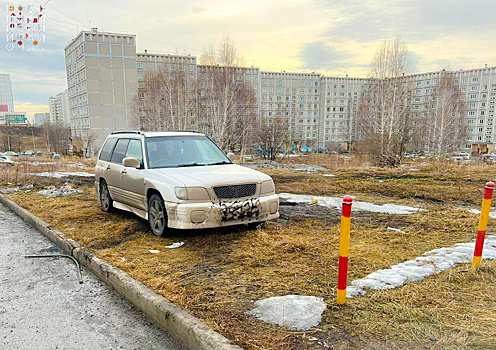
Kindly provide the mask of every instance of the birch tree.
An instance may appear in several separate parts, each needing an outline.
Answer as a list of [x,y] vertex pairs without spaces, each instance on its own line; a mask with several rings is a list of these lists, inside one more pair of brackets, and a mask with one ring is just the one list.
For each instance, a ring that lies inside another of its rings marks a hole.
[[183,130],[197,128],[197,117],[196,112],[197,96],[196,76],[188,73],[186,70],[182,71],[171,71],[168,66],[164,66],[156,73],[151,73],[145,77],[144,87],[139,92],[137,100],[134,102],[138,104],[138,113],[140,117],[140,128],[143,130],[153,130],[157,131],[174,130]]
[[466,130],[463,113],[464,109],[464,103],[461,97],[460,87],[455,83],[455,79],[450,74],[444,74],[440,79],[438,85],[434,87],[431,100],[427,104],[426,121],[425,125],[429,130],[429,139],[431,147],[434,151],[437,158],[441,158],[446,151],[458,148],[465,139],[466,134]]
[[397,166],[401,163],[404,152],[413,132],[413,120],[411,110],[411,93],[409,85],[399,77],[408,70],[408,50],[400,38],[386,40],[378,49],[373,60],[371,70],[371,77],[375,79],[370,85],[359,107],[359,123],[361,130],[361,134],[368,146],[374,162],[381,166]]
[[250,74],[249,69],[241,67],[242,60],[235,46],[229,37],[225,37],[217,48],[212,45],[205,49],[201,57],[202,66],[198,66],[199,90],[199,104],[200,126],[201,130],[209,135],[223,149],[238,147],[244,148],[248,144],[248,140],[252,133],[252,127],[257,114],[257,101],[254,89],[246,76]]

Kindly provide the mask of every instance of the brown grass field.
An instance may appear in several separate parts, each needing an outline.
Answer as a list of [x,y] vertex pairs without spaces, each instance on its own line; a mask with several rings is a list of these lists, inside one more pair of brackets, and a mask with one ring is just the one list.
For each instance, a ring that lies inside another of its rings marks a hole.
[[[483,261],[480,269],[472,270],[469,265],[459,265],[442,273],[394,290],[370,292],[364,297],[349,299],[347,306],[339,306],[335,303],[340,212],[309,205],[302,211],[282,204],[283,219],[253,230],[241,227],[201,231],[174,231],[164,238],[156,238],[148,231],[147,222],[125,212],[105,214],[100,209],[91,186],[81,186],[84,194],[59,198],[47,198],[32,191],[9,194],[10,198],[93,251],[97,256],[115,265],[202,320],[208,325],[244,348],[255,349],[424,349],[495,348],[496,340],[496,261]],[[460,208],[479,208],[484,182],[496,179],[496,165],[429,164],[418,161],[397,169],[378,169],[366,164],[365,160],[322,156],[314,156],[289,160],[293,162],[325,165],[335,177],[324,177],[322,173],[312,173],[275,169],[264,171],[273,176],[278,192],[336,196],[351,194],[358,199],[380,204],[392,202],[422,207],[427,210],[411,215],[395,215],[353,212],[349,280],[360,278],[374,271],[415,257],[429,250],[475,239],[478,216]],[[322,296],[327,304],[321,325],[311,331],[297,332],[266,324],[245,314],[257,299],[289,294]],[[2,168],[0,172],[0,181],[13,183],[13,168]],[[184,241],[184,247],[168,250],[164,245]],[[16,183],[38,183],[26,175]],[[401,228],[402,233],[387,231],[388,226]],[[496,220],[490,220],[489,230],[496,228]],[[150,254],[151,249],[159,250],[160,254]],[[68,168],[66,159],[60,168]]]

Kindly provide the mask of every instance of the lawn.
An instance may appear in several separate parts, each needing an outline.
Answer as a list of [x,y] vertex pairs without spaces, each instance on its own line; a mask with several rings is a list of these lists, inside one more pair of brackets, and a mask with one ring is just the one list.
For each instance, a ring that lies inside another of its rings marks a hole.
[[[253,230],[234,228],[200,231],[175,231],[165,238],[154,237],[147,228],[147,222],[125,212],[107,214],[100,211],[92,186],[80,186],[83,194],[59,198],[46,198],[32,191],[20,191],[7,196],[90,249],[98,256],[120,268],[194,315],[242,347],[251,349],[360,348],[380,349],[387,348],[477,348],[486,349],[496,345],[496,301],[493,296],[496,285],[496,261],[484,261],[481,268],[475,271],[463,264],[420,282],[393,290],[370,292],[364,297],[349,299],[347,306],[339,306],[335,303],[340,212],[336,210],[308,205],[291,206],[284,202],[281,207],[283,219]],[[384,170],[335,158],[322,156],[293,160],[328,166],[329,172],[310,173],[277,169],[263,170],[274,177],[278,192],[336,196],[350,194],[359,199],[379,204],[391,202],[421,207],[425,210],[412,215],[396,215],[361,212],[353,213],[349,276],[350,280],[361,278],[374,271],[416,257],[429,250],[472,240],[476,235],[477,215],[460,208],[478,208],[482,195],[483,183],[496,177],[496,166],[444,164],[440,165],[410,164],[402,168]],[[320,326],[308,332],[297,332],[266,324],[246,314],[257,299],[288,294],[312,295],[322,297],[328,306]],[[176,242],[185,242],[181,248],[168,250],[164,246]],[[402,232],[387,231],[387,227],[401,228]],[[496,227],[496,220],[490,220],[489,229]],[[336,177],[323,177],[324,173],[332,173]],[[149,250],[160,250],[159,254],[152,254]]]

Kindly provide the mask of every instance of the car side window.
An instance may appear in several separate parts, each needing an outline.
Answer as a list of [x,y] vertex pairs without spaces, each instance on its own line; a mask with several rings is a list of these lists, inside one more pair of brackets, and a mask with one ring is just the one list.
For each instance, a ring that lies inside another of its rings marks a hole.
[[102,148],[99,159],[103,161],[110,161],[112,150],[117,140],[118,139],[113,138],[111,139],[107,139],[107,140]]
[[139,160],[140,164],[143,165],[143,158],[141,140],[133,139],[132,138],[129,142],[125,156],[126,157],[133,157]]
[[111,162],[115,163],[122,164],[122,161],[125,156],[127,147],[130,140],[128,139],[119,139],[117,142],[112,155],[111,158]]

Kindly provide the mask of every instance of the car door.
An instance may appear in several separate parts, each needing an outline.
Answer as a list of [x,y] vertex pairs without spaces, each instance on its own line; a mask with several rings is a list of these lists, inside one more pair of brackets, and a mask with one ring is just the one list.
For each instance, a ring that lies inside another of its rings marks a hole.
[[129,141],[129,139],[122,138],[118,140],[114,148],[110,161],[109,165],[107,167],[107,174],[106,179],[110,194],[113,200],[118,202],[122,201],[121,174],[124,169],[122,162],[126,152]]
[[95,175],[98,181],[102,178],[107,182],[107,168],[109,168],[111,156],[115,145],[117,141],[117,138],[108,138],[102,148],[100,152],[98,160],[95,169]]
[[124,167],[121,173],[120,187],[122,188],[121,197],[122,202],[136,208],[145,210],[145,194],[144,177],[143,154],[142,141],[139,139],[130,139],[126,151],[125,157],[133,157],[139,160],[141,165],[140,169],[129,167]]

